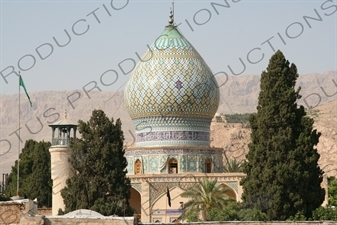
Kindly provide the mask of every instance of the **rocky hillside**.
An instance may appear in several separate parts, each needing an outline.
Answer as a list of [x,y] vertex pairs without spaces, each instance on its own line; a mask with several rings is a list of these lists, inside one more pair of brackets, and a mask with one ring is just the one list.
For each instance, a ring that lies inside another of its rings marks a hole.
[[[317,149],[321,156],[319,162],[320,166],[328,176],[337,176],[337,101],[332,101],[334,102],[325,103],[309,111],[308,115],[312,117],[315,121],[314,128],[321,132],[322,134],[319,140],[319,144],[317,145]],[[243,128],[241,123],[232,124],[220,123],[212,123],[211,128],[211,138],[212,142],[211,145],[215,147],[219,147],[224,149],[224,153],[230,158],[236,158],[240,160],[243,160],[248,152],[248,144],[250,140],[251,129],[247,128]]]
[[[102,109],[110,117],[121,118],[126,139],[127,145],[131,145],[133,141],[133,124],[123,104],[123,92],[91,92],[87,95],[82,91],[54,91],[30,93],[33,104],[31,108],[26,98],[22,93],[21,100],[20,142],[17,134],[19,126],[18,115],[18,95],[0,95],[0,173],[7,173],[17,156],[19,142],[21,149],[26,139],[51,141],[51,130],[47,125],[65,116],[63,111],[67,110],[68,119],[76,123],[80,119],[85,121],[89,119],[93,109]],[[332,71],[321,74],[300,75],[297,83],[301,88],[302,99],[298,102],[307,108],[311,108],[312,115],[316,120],[315,126],[322,132],[319,150],[322,154],[321,164],[326,170],[333,171],[337,164],[336,145],[336,131],[337,123],[336,119],[337,81],[337,71]],[[221,102],[218,112],[226,114],[254,112],[256,107],[259,90],[259,75],[247,75],[235,77],[217,77],[221,95]],[[249,129],[241,129],[239,124],[217,125],[212,125],[212,145],[222,147],[234,157],[242,158],[245,154],[249,140]],[[324,104],[334,101],[334,103]]]
[[319,106],[309,112],[309,115],[313,117],[315,121],[314,128],[318,130],[318,131],[322,133],[319,143],[317,147],[320,154],[321,154],[320,163],[322,169],[329,175],[337,177],[337,101],[333,101],[335,102],[330,102]]

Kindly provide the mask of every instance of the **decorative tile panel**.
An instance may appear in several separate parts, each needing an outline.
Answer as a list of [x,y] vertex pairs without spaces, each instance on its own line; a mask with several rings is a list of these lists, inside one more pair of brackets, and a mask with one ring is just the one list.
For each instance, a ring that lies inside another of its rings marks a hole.
[[151,204],[161,195],[166,193],[167,192],[167,188],[171,189],[178,186],[178,183],[174,182],[158,182],[156,183],[151,183],[150,188],[150,204]]
[[217,155],[221,157],[222,157],[222,151],[216,150],[193,149],[178,149],[180,148],[174,149],[162,149],[158,148],[158,149],[136,150],[127,150],[125,154],[125,156],[135,156],[154,155],[161,155],[165,154],[166,155],[170,155],[170,154],[174,155],[187,154],[185,155],[194,154],[198,154],[213,155]]
[[187,167],[187,171],[197,171],[197,159],[196,155],[190,155],[186,158],[188,159],[187,164],[188,162]]
[[142,193],[142,187],[141,183],[132,183],[132,187],[138,191],[140,193]]
[[198,171],[203,172],[205,172],[205,166],[204,168],[206,157],[205,155],[198,155]]
[[134,172],[134,164],[133,157],[126,157],[128,163],[127,168],[128,174],[133,174]]
[[223,172],[223,169],[222,156],[217,156],[213,155],[212,158],[214,159],[212,159],[214,172]]
[[168,160],[168,157],[170,156],[166,155],[160,155],[159,166],[159,170],[162,170],[160,171],[164,170],[164,166],[165,167]]
[[155,132],[152,132],[136,133],[136,142],[152,141],[173,140],[183,140],[204,141],[209,141],[209,132],[189,131],[159,131]]
[[225,184],[232,188],[236,191],[237,194],[238,192],[238,182],[236,181],[226,181]]
[[158,172],[159,168],[159,165],[158,156],[152,156],[154,155],[150,156],[149,156],[150,172]]
[[148,173],[148,156],[142,156],[142,162],[144,174]]
[[179,159],[180,157],[179,169],[180,167],[180,172],[185,172],[186,170],[186,157],[188,156],[184,155],[180,155]]

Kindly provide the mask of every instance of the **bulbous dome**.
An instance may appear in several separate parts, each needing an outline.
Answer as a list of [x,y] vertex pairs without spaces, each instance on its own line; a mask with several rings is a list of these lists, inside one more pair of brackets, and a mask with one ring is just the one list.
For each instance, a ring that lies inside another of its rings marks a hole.
[[210,69],[196,50],[183,36],[174,26],[170,25],[165,28],[163,33],[159,36],[134,69],[125,89],[125,101],[126,107],[132,119],[153,116],[166,116],[199,117],[213,118],[219,106],[219,91],[217,87],[217,83]]
[[210,123],[219,106],[219,92],[217,83],[210,69],[197,51],[173,25],[169,25],[150,47],[133,71],[125,87],[124,98],[126,107],[133,121],[136,131],[136,146],[179,146],[183,145],[194,146],[209,146],[209,141]]

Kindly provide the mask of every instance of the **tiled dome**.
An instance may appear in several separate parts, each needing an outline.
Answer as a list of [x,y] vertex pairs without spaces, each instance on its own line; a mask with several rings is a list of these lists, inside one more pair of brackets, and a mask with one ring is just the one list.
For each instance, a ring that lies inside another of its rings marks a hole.
[[[217,110],[219,105],[219,91],[217,87],[217,83],[210,69],[196,50],[173,25],[169,25],[150,47],[150,48],[142,58],[133,71],[126,85],[124,96],[126,107],[136,127],[137,145],[142,146],[150,144],[159,145],[173,145],[172,141],[176,140],[174,144],[183,145],[187,144],[191,145],[193,140],[184,140],[194,137],[193,131],[199,133],[194,141],[195,145],[209,145],[209,130],[210,122]],[[174,138],[171,131],[175,131],[179,133]],[[171,137],[163,141],[162,137],[167,135]],[[181,137],[187,135],[186,139]],[[145,132],[147,137],[144,138]],[[144,130],[146,126],[148,129]]]
[[217,83],[211,71],[203,59],[195,49],[174,26],[170,25],[164,31],[160,37],[153,43],[148,51],[142,59],[135,68],[125,88],[125,104],[132,119],[151,116],[176,116],[201,117],[212,118],[216,112],[219,104],[219,92],[217,87]]

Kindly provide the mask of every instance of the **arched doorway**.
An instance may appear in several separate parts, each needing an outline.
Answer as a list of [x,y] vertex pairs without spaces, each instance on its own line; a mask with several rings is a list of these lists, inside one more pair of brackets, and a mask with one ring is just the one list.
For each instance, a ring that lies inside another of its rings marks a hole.
[[141,162],[138,158],[135,162],[134,167],[134,173],[135,175],[140,174],[141,174],[141,170],[142,172],[141,168],[142,164],[141,166]]
[[221,184],[220,185],[227,188],[228,190],[226,193],[230,198],[236,200],[237,202],[238,198],[237,200],[237,195],[235,191],[234,192],[233,188],[223,183]]
[[207,173],[211,173],[212,169],[212,160],[208,158],[205,160],[205,172]]
[[131,206],[134,210],[134,216],[140,219],[141,213],[141,196],[139,192],[135,189],[131,187],[130,192],[131,192],[131,196],[129,200],[130,207]]
[[175,158],[171,158],[168,163],[168,173],[173,174],[178,173],[178,162]]
[[181,188],[176,186],[177,187],[173,187],[169,188],[170,195],[171,199],[171,206],[168,205],[167,189],[166,188],[162,190],[161,194],[157,197],[155,198],[151,206],[151,209],[149,214],[151,215],[150,222],[155,223],[157,219],[158,220],[162,223],[172,223],[172,221],[178,219],[181,215],[183,211],[182,210],[182,206],[183,202],[186,202],[186,198],[181,197],[181,193],[185,192]]

